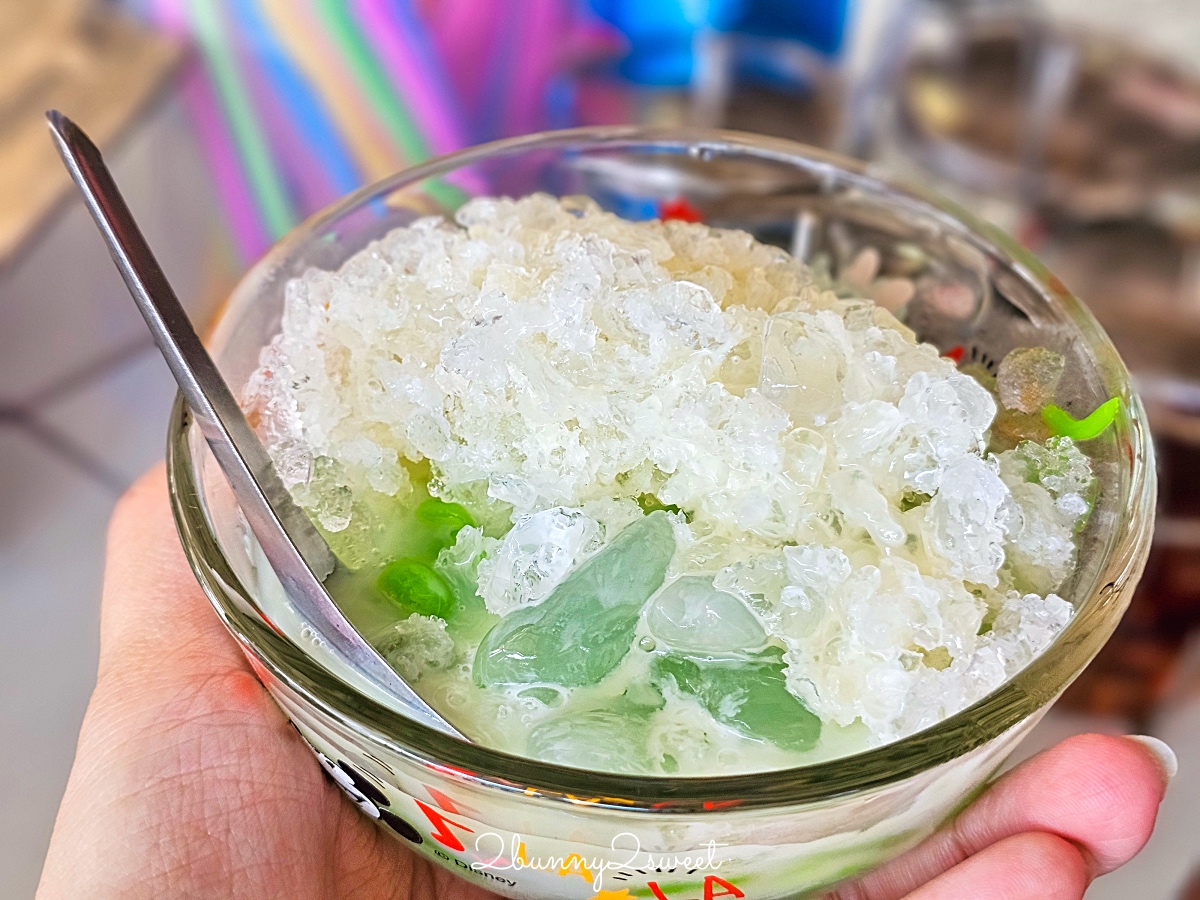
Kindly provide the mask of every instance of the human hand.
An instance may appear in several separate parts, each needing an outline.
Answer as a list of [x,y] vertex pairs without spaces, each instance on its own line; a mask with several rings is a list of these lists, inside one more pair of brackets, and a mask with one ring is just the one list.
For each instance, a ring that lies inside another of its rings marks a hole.
[[[120,503],[111,522],[102,614],[100,668],[37,896],[39,900],[129,898],[404,898],[411,900],[485,900],[489,895],[416,856],[361,814],[323,775],[317,761],[262,688],[190,574],[175,535],[161,467],[143,478]],[[905,855],[830,895],[837,900],[1070,900],[1081,897],[1091,879],[1128,861],[1148,839],[1167,781],[1166,766],[1147,746],[1130,739],[1088,735],[1071,739],[1006,774],[950,826]]]
[[1095,878],[1119,868],[1135,856],[1149,839],[1163,794],[1177,763],[1169,747],[1152,739],[1085,734],[1073,737],[1019,765],[992,785],[952,823],[909,852],[830,894],[825,900],[1049,900],[1079,900]]
[[186,563],[172,521],[162,466],[142,478],[119,503],[110,524],[102,606],[100,661],[96,687],[84,719],[75,761],[55,827],[37,895],[38,900],[170,898],[225,898],[313,900],[405,898],[409,900],[481,900],[490,896],[409,852],[360,813],[324,775],[312,753],[260,685],[238,647],[217,618]]

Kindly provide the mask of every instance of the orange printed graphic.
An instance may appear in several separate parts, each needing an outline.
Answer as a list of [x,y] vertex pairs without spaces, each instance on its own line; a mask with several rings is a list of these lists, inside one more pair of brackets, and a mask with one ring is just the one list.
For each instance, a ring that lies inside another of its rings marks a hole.
[[[728,897],[741,898],[745,896],[744,892],[731,883],[715,875],[706,875],[704,881],[703,900],[713,900],[720,897]],[[647,885],[657,900],[671,900],[656,882],[650,881]],[[721,891],[714,891],[716,887],[721,887]]]
[[600,890],[591,900],[636,900],[626,887],[618,891],[612,891]]
[[[731,896],[737,898],[742,898],[746,895],[734,885],[715,875],[706,875],[704,885],[704,900],[713,900],[717,897]],[[722,889],[719,893],[714,892],[713,888],[719,885]]]
[[704,801],[703,808],[707,810],[717,810],[735,807],[740,805],[743,801],[739,799],[719,801]]
[[433,787],[425,785],[425,789],[437,807],[446,812],[453,814],[465,814],[471,812],[470,810],[457,806],[453,800],[444,793]]
[[577,854],[572,854],[565,859],[562,866],[558,869],[557,874],[561,877],[575,875],[583,878],[590,883],[594,880],[592,875],[586,865],[583,857]]
[[471,834],[474,830],[467,826],[449,819],[444,816],[437,810],[418,799],[413,800],[434,827],[431,837],[449,849],[461,852],[465,850],[465,846],[451,830],[451,826]]

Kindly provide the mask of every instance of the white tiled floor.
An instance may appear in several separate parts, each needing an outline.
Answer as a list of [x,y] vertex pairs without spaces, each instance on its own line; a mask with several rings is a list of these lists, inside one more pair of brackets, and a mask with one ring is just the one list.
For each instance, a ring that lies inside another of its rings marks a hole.
[[[166,421],[177,390],[161,354],[147,343],[146,347],[116,363],[101,380],[90,382],[39,410],[35,419],[76,443],[88,446],[106,471],[123,483],[129,482],[164,455],[166,440]],[[100,442],[94,440],[98,434],[106,438]]]
[[[44,233],[10,270],[0,273],[0,403],[33,400],[69,374],[89,369],[132,345],[148,344],[146,329],[82,203],[72,196]],[[219,248],[212,192],[207,188],[201,162],[178,105],[163,105],[108,156],[115,177],[168,276],[192,314],[203,320],[212,310],[213,294],[183,290],[203,285]]]
[[21,524],[0,534],[0,613],[5,625],[0,631],[0,730],[8,747],[20,748],[20,764],[0,779],[0,898],[31,898],[59,799],[72,761],[76,736],[94,678],[98,635],[98,607],[104,525],[116,495],[13,427],[0,427],[0,506],[5,520]]
[[94,679],[98,634],[98,607],[106,521],[120,489],[163,454],[167,418],[175,386],[157,351],[147,348],[91,379],[38,414],[78,447],[90,448],[104,468],[105,478],[43,442],[39,431],[17,423],[0,424],[0,614],[0,731],[10,746],[22,748],[22,764],[0,777],[0,898],[31,898],[55,813],[73,756],[76,735]]
[[1177,897],[1189,879],[1200,875],[1200,819],[1197,815],[1197,806],[1200,801],[1200,692],[1188,701],[1170,710],[1154,723],[1153,731],[1174,749],[1179,759],[1179,771],[1171,785],[1160,811],[1155,833],[1146,847],[1128,866],[1099,880],[1087,895],[1087,900],[1170,900]]

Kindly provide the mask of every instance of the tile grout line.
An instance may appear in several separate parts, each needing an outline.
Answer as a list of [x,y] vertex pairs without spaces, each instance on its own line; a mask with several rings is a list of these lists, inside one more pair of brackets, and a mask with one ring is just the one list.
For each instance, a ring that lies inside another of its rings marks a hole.
[[89,478],[117,495],[122,494],[128,486],[129,481],[58,430],[24,411],[18,411],[16,415],[4,415],[4,410],[0,409],[0,425],[6,421],[14,425],[35,441]]
[[40,409],[66,399],[75,392],[91,386],[107,377],[116,369],[153,348],[153,341],[147,336],[125,344],[18,401],[0,402],[0,426],[12,426],[94,482],[119,496],[129,484],[126,479],[68,436],[44,421],[37,413]]
[[7,410],[14,410],[18,417],[23,414],[31,417],[36,409],[50,405],[65,398],[74,392],[108,375],[115,369],[153,347],[153,340],[147,335],[123,345],[61,378],[57,381],[32,393],[23,399],[7,404],[0,404],[0,416]]

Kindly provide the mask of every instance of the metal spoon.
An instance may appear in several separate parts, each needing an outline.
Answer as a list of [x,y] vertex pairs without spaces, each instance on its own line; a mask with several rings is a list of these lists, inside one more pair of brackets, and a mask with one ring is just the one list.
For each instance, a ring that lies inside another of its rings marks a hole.
[[46,113],[56,146],[106,242],[113,259],[150,330],[265,555],[301,618],[339,659],[395,697],[412,718],[460,739],[465,737],[433,710],[353,627],[333,601],[323,584],[339,561],[303,511],[292,500],[267,453],[198,336],[146,242],[93,141],[69,119],[55,110]]

